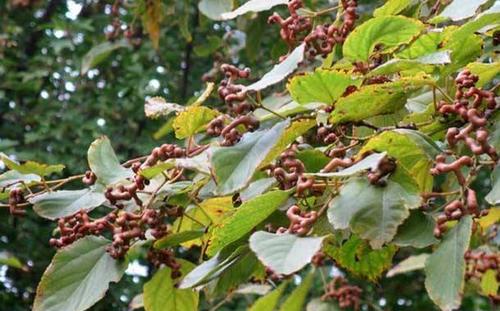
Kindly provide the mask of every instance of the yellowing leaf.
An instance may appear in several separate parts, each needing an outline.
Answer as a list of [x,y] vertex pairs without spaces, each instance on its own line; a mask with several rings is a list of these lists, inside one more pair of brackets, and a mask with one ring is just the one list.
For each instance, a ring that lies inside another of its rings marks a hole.
[[204,130],[205,126],[213,119],[219,115],[218,112],[209,108],[201,106],[190,106],[179,114],[175,119],[173,123],[173,127],[177,138],[182,139],[193,136],[195,134]]
[[478,221],[481,227],[485,230],[489,228],[492,225],[496,223],[500,222],[500,207],[493,207],[489,209],[489,213],[485,216],[481,217]]

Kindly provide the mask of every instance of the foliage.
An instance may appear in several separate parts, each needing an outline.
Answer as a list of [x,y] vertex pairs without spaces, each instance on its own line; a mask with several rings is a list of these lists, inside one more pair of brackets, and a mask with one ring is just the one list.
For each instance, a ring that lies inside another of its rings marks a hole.
[[[470,1],[465,12],[459,0],[443,5],[441,1],[366,1],[342,0],[334,7],[327,1],[249,1],[203,0],[193,5],[188,1],[146,1],[85,4],[76,23],[70,23],[63,5],[53,0],[43,10],[33,1],[9,1],[0,15],[13,25],[2,30],[0,57],[9,60],[0,66],[7,79],[1,82],[0,98],[9,108],[0,107],[1,158],[6,170],[0,176],[0,206],[8,222],[1,224],[2,242],[7,245],[0,262],[13,275],[47,266],[35,292],[23,283],[26,301],[12,305],[20,309],[32,302],[33,310],[126,309],[124,302],[131,301],[130,308],[155,310],[239,309],[248,304],[251,310],[375,309],[387,306],[387,310],[420,309],[493,309],[499,302],[499,210],[498,99],[498,10],[493,1]],[[35,21],[24,28],[31,34],[25,43],[22,24],[30,19],[15,13],[23,7],[33,11]],[[148,270],[144,278],[128,278],[125,268],[137,266]],[[51,251],[38,245],[48,243],[57,250],[50,264],[32,259],[48,257]],[[5,290],[0,301],[11,304],[14,297]],[[106,26],[105,35],[93,36],[98,26]],[[83,160],[82,146],[88,144],[87,165]],[[20,250],[27,231],[34,232]],[[275,27],[263,26],[266,16]],[[210,54],[215,59],[208,65],[204,58]],[[154,142],[153,137],[166,139],[168,143]]]

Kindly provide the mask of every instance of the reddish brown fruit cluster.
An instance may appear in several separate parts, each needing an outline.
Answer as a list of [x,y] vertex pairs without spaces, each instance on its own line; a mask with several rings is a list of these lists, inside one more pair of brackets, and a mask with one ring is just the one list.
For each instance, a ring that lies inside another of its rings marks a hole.
[[458,183],[463,186],[466,182],[466,179],[461,172],[461,168],[465,166],[471,167],[473,164],[473,159],[468,156],[463,156],[454,161],[450,163],[446,163],[446,155],[441,154],[436,157],[436,163],[434,167],[430,171],[432,175],[437,175],[452,172],[456,175]]
[[355,0],[342,0],[341,2],[343,9],[343,23],[339,26],[332,24],[319,25],[303,40],[306,44],[306,52],[309,58],[313,58],[319,55],[326,57],[332,52],[335,45],[343,43],[348,35],[352,30],[357,17],[356,12],[357,4]]
[[23,209],[18,207],[18,204],[24,203],[26,201],[25,200],[22,189],[18,188],[14,188],[16,189],[12,189],[9,193],[9,202],[8,200],[10,214],[14,216],[22,216],[26,214],[26,211]]
[[277,231],[278,234],[288,233],[300,235],[304,235],[308,233],[311,229],[313,225],[316,221],[318,217],[317,211],[312,211],[306,212],[302,211],[299,206],[293,205],[288,209],[286,214],[290,221],[290,224],[288,228],[281,227]]
[[167,228],[163,221],[165,215],[161,212],[151,209],[147,209],[140,214],[125,212],[121,212],[118,214],[114,211],[107,215],[99,219],[91,220],[86,211],[80,211],[73,215],[58,220],[59,238],[52,238],[50,241],[51,246],[60,248],[71,244],[75,241],[88,235],[100,235],[105,231],[110,231],[113,235],[113,241],[106,251],[114,258],[123,258],[133,241],[140,239],[144,240],[146,230],[150,229],[151,235],[156,239],[160,238],[166,234]]
[[118,208],[123,208],[123,205],[117,201],[128,201],[133,199],[137,205],[142,206],[142,202],[137,195],[137,190],[143,190],[149,181],[141,175],[139,170],[154,166],[159,160],[164,161],[168,159],[184,157],[186,156],[186,150],[173,144],[163,144],[162,146],[154,148],[151,153],[142,164],[139,162],[132,163],[132,168],[135,174],[133,178],[133,182],[126,185],[120,185],[116,188],[110,187],[106,189],[105,196],[109,201],[110,203]]
[[174,279],[179,278],[182,274],[180,270],[182,265],[176,260],[174,252],[172,250],[166,249],[158,250],[154,249],[150,249],[147,254],[147,259],[151,264],[157,268],[160,268],[163,264],[171,269],[171,278]]
[[326,261],[327,257],[324,252],[320,250],[316,253],[314,255],[311,260],[311,262],[314,266],[319,267],[323,266],[325,263],[325,259]]
[[228,64],[223,64],[221,67],[221,71],[224,73],[225,77],[220,83],[218,90],[219,97],[224,101],[228,108],[230,112],[236,115],[240,115],[252,111],[252,105],[246,101],[247,92],[244,85],[240,84],[234,84],[235,81],[239,79],[248,79],[250,75],[250,69],[246,68],[242,70],[232,65]]
[[466,126],[461,129],[454,127],[449,128],[446,137],[449,147],[454,148],[462,140],[472,153],[478,156],[486,153],[494,161],[498,161],[498,154],[494,147],[488,143],[489,134],[486,128],[488,121],[488,117],[492,115],[494,111],[498,109],[493,92],[483,90],[474,86],[478,80],[478,76],[474,75],[468,70],[463,70],[457,77],[455,81],[457,88],[454,102],[450,104],[445,101],[441,101],[438,106],[439,113],[447,116],[454,115],[459,118],[468,123]]
[[285,42],[288,46],[290,50],[294,48],[300,40],[302,40],[306,33],[310,32],[312,28],[312,23],[311,18],[299,15],[297,11],[304,6],[301,0],[290,0],[288,4],[288,8],[290,16],[284,19],[276,12],[268,18],[268,24],[277,24],[281,27],[280,34],[281,37]]
[[246,130],[251,132],[259,127],[259,121],[254,116],[250,115],[239,116],[232,121],[226,126],[224,121],[230,118],[227,116],[223,115],[216,118],[209,123],[207,129],[207,134],[213,136],[221,136],[225,139],[220,143],[223,146],[229,146],[233,145],[239,141],[243,134],[238,128],[239,124],[240,125],[244,126]]
[[124,32],[122,29],[122,22],[120,19],[120,13],[119,11],[122,4],[122,0],[115,0],[111,9],[111,14],[112,20],[111,25],[111,29],[105,33],[107,40],[111,41],[115,41],[119,39],[122,34],[132,46],[137,47],[141,45],[142,41],[142,30],[129,24]]
[[476,279],[480,280],[483,275],[487,270],[491,270],[495,271],[497,281],[500,282],[500,253],[488,253],[484,251],[472,251],[470,250],[465,253],[464,257],[466,261],[466,279],[476,278]]
[[320,298],[323,300],[333,299],[337,300],[340,308],[351,308],[354,310],[359,310],[360,306],[360,297],[362,292],[361,288],[357,286],[349,285],[346,279],[342,277],[335,277],[331,282],[327,284],[325,294]]
[[314,182],[314,178],[310,176],[304,176],[305,168],[303,163],[296,158],[295,146],[293,146],[281,154],[279,160],[276,164],[269,167],[271,175],[275,177],[280,184],[280,188],[286,190],[296,186],[296,192],[298,196],[303,196],[307,190],[312,190]]
[[479,206],[477,200],[476,192],[468,187],[466,190],[466,195],[465,204],[460,200],[455,200],[447,204],[444,208],[444,213],[438,216],[436,226],[434,230],[434,235],[438,238],[442,237],[447,228],[446,223],[453,220],[459,220],[465,215],[472,215],[475,217],[479,217],[483,216],[487,214],[488,210],[479,211]]

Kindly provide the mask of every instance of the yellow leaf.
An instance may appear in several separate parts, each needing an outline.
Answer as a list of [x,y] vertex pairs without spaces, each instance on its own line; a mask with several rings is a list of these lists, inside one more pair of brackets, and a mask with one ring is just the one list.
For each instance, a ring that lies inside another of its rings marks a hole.
[[494,208],[490,208],[489,212],[487,215],[480,218],[479,221],[480,226],[485,230],[489,228],[492,225],[500,221],[500,207],[492,207]]

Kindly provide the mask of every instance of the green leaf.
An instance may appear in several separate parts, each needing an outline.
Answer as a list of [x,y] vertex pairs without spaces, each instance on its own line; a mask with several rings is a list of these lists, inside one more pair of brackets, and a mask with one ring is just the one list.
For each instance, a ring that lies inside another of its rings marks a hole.
[[389,179],[386,186],[380,187],[371,185],[366,178],[356,178],[345,184],[341,189],[339,195],[332,200],[329,206],[328,213],[328,219],[335,229],[345,229],[349,228],[363,238],[369,240],[373,248],[380,248],[383,244],[392,240],[396,233],[397,229],[410,214],[409,210],[418,207],[421,201],[420,196],[416,193],[404,188],[399,184]]
[[85,54],[82,60],[81,69],[81,74],[83,75],[87,73],[91,69],[95,67],[100,63],[106,59],[111,53],[117,49],[125,47],[130,47],[126,40],[119,40],[121,41],[111,42],[107,41],[97,45],[93,47]]
[[268,0],[264,1],[260,0],[249,0],[235,10],[234,11],[221,14],[221,18],[224,20],[233,19],[241,15],[245,14],[249,12],[259,12],[268,10],[275,6],[287,4],[288,0]]
[[111,257],[106,251],[106,247],[110,245],[111,241],[101,237],[87,236],[58,251],[43,276],[38,286],[33,308],[34,311],[61,311],[65,310],[80,311],[88,309],[103,297],[111,282],[118,282],[121,278],[127,266],[118,262]]
[[382,7],[376,9],[373,13],[375,17],[391,15],[397,15],[408,7],[412,2],[412,0],[387,0]]
[[492,179],[492,188],[490,192],[486,195],[485,200],[491,205],[496,205],[500,204],[500,165],[497,165],[494,170],[491,177]]
[[254,83],[246,87],[245,90],[250,91],[258,91],[266,88],[271,85],[278,83],[284,79],[294,71],[303,60],[304,56],[305,44],[303,43],[294,49],[288,56],[285,60],[278,64],[273,67],[271,71],[267,72],[261,79]]
[[204,57],[206,57],[210,55],[216,51],[222,46],[223,46],[224,42],[219,36],[212,35],[207,37],[205,42],[199,45],[196,45],[193,50],[197,56]]
[[278,140],[262,162],[260,166],[261,168],[267,165],[276,160],[277,157],[291,144],[299,137],[306,133],[310,129],[316,125],[315,120],[311,119],[302,119],[293,122],[287,127],[281,135]]
[[273,311],[276,307],[278,304],[280,298],[283,294],[289,282],[285,281],[278,287],[266,295],[258,299],[249,309],[249,311]]
[[[164,267],[156,272],[150,281],[147,282],[144,286],[144,306],[146,311],[171,311],[190,311],[198,309],[199,293],[191,289],[177,289],[175,282],[171,277],[171,269],[168,267]],[[184,275],[190,272],[195,266],[186,260],[178,259],[181,266],[181,273]]]
[[285,130],[289,123],[289,120],[277,124],[270,129],[245,134],[240,141],[236,145],[229,147],[219,147],[213,148],[211,160],[214,175],[217,185],[217,191],[221,194],[229,194],[244,188],[249,182],[254,173],[274,147]]
[[393,242],[394,244],[402,247],[409,246],[417,248],[423,248],[435,244],[438,240],[434,236],[433,231],[435,227],[435,222],[432,216],[425,214],[419,210],[411,211],[410,217],[399,227]]
[[165,99],[161,97],[151,97],[146,100],[144,107],[146,117],[155,119],[161,116],[165,117],[175,112],[180,112],[184,110],[184,107],[175,103],[167,103]]
[[496,63],[484,63],[474,62],[467,65],[466,68],[470,70],[472,74],[478,75],[479,79],[476,84],[476,87],[480,88],[484,86],[491,81],[500,74],[500,66]]
[[291,234],[275,234],[263,231],[259,231],[252,234],[249,240],[250,247],[264,265],[279,274],[289,275],[301,269],[310,262],[315,253],[320,250],[324,237],[301,237]]
[[383,152],[384,153],[374,153],[361,160],[355,164],[349,167],[338,172],[324,173],[316,173],[311,175],[323,178],[343,178],[355,175],[370,170],[375,171],[378,167],[380,162],[387,157],[387,153]]
[[299,311],[303,310],[303,306],[304,306],[307,295],[310,289],[313,284],[314,278],[314,271],[311,271],[302,281],[290,294],[280,307],[280,311]]
[[386,277],[390,278],[396,275],[413,271],[418,270],[424,269],[425,263],[427,259],[430,255],[425,253],[419,255],[411,256],[407,258],[400,262],[392,268],[387,272]]
[[0,152],[0,160],[2,160],[9,169],[14,170],[24,175],[34,174],[43,177],[51,175],[53,173],[60,173],[66,167],[63,165],[49,165],[36,162],[32,161],[27,161],[21,164],[17,162],[12,160],[4,154]]
[[81,210],[87,211],[88,212],[101,205],[106,201],[106,199],[103,193],[98,191],[94,188],[90,189],[74,190],[64,190],[49,192],[34,196],[29,201],[33,206],[33,210],[42,217],[52,220],[72,215]]
[[359,87],[362,83],[362,79],[357,78],[351,74],[344,73],[344,72],[322,69],[318,69],[313,72],[303,75],[298,75],[289,80],[287,87],[292,97],[298,104],[319,103],[332,104],[341,97],[349,86]]
[[189,106],[176,117],[173,123],[173,127],[177,138],[182,139],[190,137],[199,132],[203,131],[208,123],[220,114],[216,111],[211,109],[203,106]]
[[225,296],[229,292],[233,292],[241,284],[247,281],[251,278],[254,273],[256,269],[260,264],[258,260],[254,254],[251,251],[244,253],[239,257],[237,261],[222,272],[215,281],[213,285],[211,293],[215,296]]
[[420,21],[400,16],[379,16],[371,19],[356,28],[347,38],[343,47],[343,53],[346,58],[352,61],[368,61],[376,46],[382,45],[382,50],[378,53],[389,53],[393,51],[399,46],[403,44],[408,43],[422,31],[425,26]]
[[25,267],[19,259],[13,255],[5,251],[0,251],[0,266],[5,265],[9,267],[15,268],[18,269],[22,269]]
[[438,17],[441,17],[449,19],[453,21],[457,21],[465,19],[474,16],[479,7],[483,4],[489,0],[454,0],[440,13]]
[[331,158],[327,157],[323,152],[317,149],[306,149],[298,152],[296,156],[300,161],[304,163],[305,168],[307,172],[315,173],[320,171],[325,166],[330,162]]
[[418,185],[421,191],[431,191],[433,184],[433,177],[429,171],[433,164],[433,160],[440,150],[429,138],[415,131],[401,129],[393,131],[386,131],[370,139],[360,151],[360,155],[370,150],[380,152],[386,151],[388,155],[396,159],[398,168],[397,167],[396,172],[400,171],[409,174]]
[[393,82],[363,86],[357,91],[345,97],[340,98],[335,105],[335,108],[331,114],[330,121],[335,124],[355,121],[359,121],[370,118],[374,116],[390,114],[395,112],[404,107],[407,98],[410,92],[422,87],[434,83],[426,76],[421,76],[414,78],[406,78]]
[[378,250],[373,250],[366,241],[361,240],[359,237],[352,235],[344,244],[339,247],[336,247],[327,242],[323,249],[327,255],[333,258],[335,262],[355,275],[367,278],[372,281],[374,281],[381,276],[383,272],[391,266],[393,257],[397,249],[394,245],[389,245]]
[[41,180],[40,176],[39,176],[35,174],[23,174],[19,172],[16,170],[10,170],[0,175],[0,188],[9,188],[14,185],[18,185],[22,183],[26,184],[30,184],[34,182],[40,182]]
[[415,59],[434,52],[438,51],[447,31],[432,31],[433,30],[419,37],[414,41],[407,47],[400,52],[396,54],[397,57],[405,59]]
[[154,247],[158,249],[162,249],[179,245],[182,243],[190,241],[199,238],[203,236],[205,232],[202,228],[197,230],[191,230],[173,233],[171,233],[164,237],[158,240],[154,243]]
[[88,158],[89,166],[92,171],[97,177],[97,181],[105,185],[113,184],[131,177],[133,176],[133,170],[122,167],[112,147],[109,139],[105,136],[104,136],[94,141],[90,146],[88,150]]
[[444,237],[442,241],[426,261],[425,266],[426,279],[425,280],[425,286],[430,297],[442,310],[447,311],[455,310],[460,306],[464,288],[464,279],[466,266],[465,263],[464,255],[469,246],[472,230],[472,220],[471,216],[464,216]]
[[202,14],[213,20],[222,20],[222,14],[232,11],[233,7],[233,0],[201,0],[198,4],[198,8]]
[[406,76],[410,76],[414,73],[424,72],[427,73],[432,73],[435,67],[434,65],[440,65],[447,64],[451,62],[450,53],[449,51],[440,51],[427,54],[416,59],[399,59],[395,58],[385,63],[368,73],[368,76],[385,75],[400,72]]
[[251,253],[247,245],[238,247],[235,251],[233,246],[225,248],[219,252],[210,259],[195,267],[191,272],[184,276],[184,277],[179,285],[179,288],[183,289],[195,287],[205,284],[222,274],[225,271],[235,264],[249,253]]
[[270,178],[263,178],[253,182],[246,188],[242,191],[240,193],[240,199],[244,202],[249,200],[267,191],[277,183],[276,179],[272,177],[268,177]]
[[216,225],[212,233],[212,237],[207,252],[210,255],[215,253],[224,247],[236,241],[249,233],[252,229],[263,221],[268,217],[285,202],[289,195],[289,193],[285,191],[272,191],[259,196],[244,203],[237,209],[233,215],[227,218],[220,224]]

